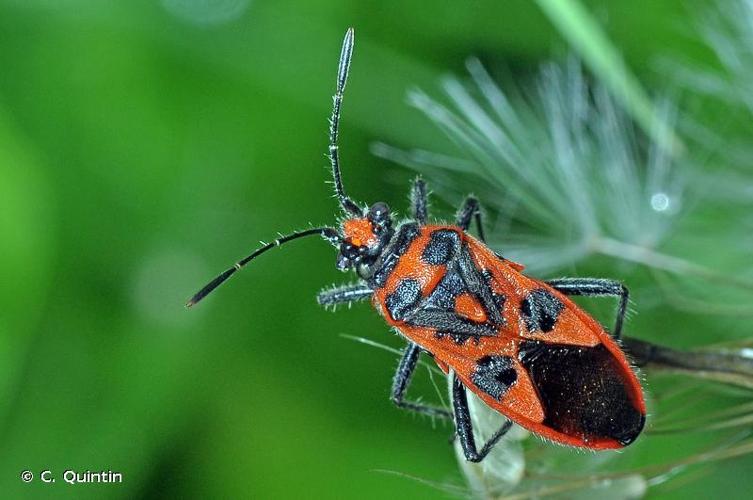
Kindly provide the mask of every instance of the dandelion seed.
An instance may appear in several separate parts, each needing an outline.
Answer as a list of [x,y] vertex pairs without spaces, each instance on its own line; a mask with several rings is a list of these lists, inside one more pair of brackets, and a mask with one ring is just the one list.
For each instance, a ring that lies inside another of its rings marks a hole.
[[[524,262],[532,271],[549,272],[571,265],[601,250],[603,241],[612,240],[646,249],[654,249],[661,244],[679,213],[685,182],[678,174],[677,161],[655,144],[639,147],[642,140],[632,124],[601,85],[590,87],[578,62],[571,58],[564,67],[552,64],[543,67],[533,94],[514,90],[505,93],[494,81],[478,60],[470,59],[467,64],[472,83],[465,84],[456,78],[445,78],[442,83],[449,105],[416,89],[409,94],[409,103],[424,113],[465,155],[459,159],[443,152],[405,151],[382,144],[374,145],[375,154],[431,175],[437,194],[449,199],[455,197],[458,189],[472,186],[489,210],[502,221],[514,221],[515,231],[491,231],[495,239],[490,243],[511,258]],[[663,122],[672,123],[672,107],[666,102],[659,105]],[[481,179],[486,192],[479,192],[477,179]]]

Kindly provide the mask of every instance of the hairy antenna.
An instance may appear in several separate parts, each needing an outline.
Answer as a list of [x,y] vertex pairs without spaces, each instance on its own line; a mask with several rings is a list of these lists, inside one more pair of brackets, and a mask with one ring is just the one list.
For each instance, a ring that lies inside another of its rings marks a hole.
[[354,44],[354,32],[353,28],[349,28],[346,33],[344,38],[339,61],[336,92],[333,98],[333,109],[330,122],[329,153],[336,195],[343,209],[353,215],[359,217],[363,215],[361,209],[345,194],[342,182],[339,163],[338,142],[338,129],[344,90],[346,85]]
[[271,249],[296,239],[317,234],[334,244],[338,244],[341,239],[335,228],[325,227],[320,227],[292,233],[281,237],[259,248],[249,255],[236,263],[230,268],[220,274],[207,284],[188,301],[186,306],[191,307],[203,299],[229,278],[237,271],[241,269],[253,259]]

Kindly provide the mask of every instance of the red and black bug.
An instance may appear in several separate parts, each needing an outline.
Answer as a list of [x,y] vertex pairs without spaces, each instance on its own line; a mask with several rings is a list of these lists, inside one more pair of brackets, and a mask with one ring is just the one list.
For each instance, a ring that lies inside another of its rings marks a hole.
[[[337,141],[341,105],[353,48],[353,29],[348,29],[342,46],[331,122],[329,152],[336,195],[346,216],[339,227],[320,227],[292,233],[258,249],[207,284],[187,304],[193,306],[251,260],[270,249],[304,236],[319,235],[339,249],[336,266],[343,271],[354,270],[361,282],[320,292],[318,302],[324,306],[369,299],[390,325],[409,342],[394,378],[391,399],[398,407],[454,420],[457,434],[468,461],[480,461],[514,422],[551,441],[595,450],[621,448],[633,442],[644,427],[646,409],[640,385],[618,343],[628,300],[628,290],[616,280],[582,278],[541,281],[522,274],[523,266],[500,256],[485,246],[478,201],[470,196],[462,205],[454,225],[431,225],[427,223],[427,190],[420,178],[411,187],[411,219],[397,223],[386,204],[378,201],[366,210],[346,196],[341,179]],[[453,376],[453,411],[408,401],[404,397],[421,352],[429,353],[444,372]],[[466,388],[509,419],[480,450],[475,443],[467,401]],[[616,296],[619,300],[616,323],[611,335],[567,296]],[[467,232],[472,220],[477,227],[477,238]]]

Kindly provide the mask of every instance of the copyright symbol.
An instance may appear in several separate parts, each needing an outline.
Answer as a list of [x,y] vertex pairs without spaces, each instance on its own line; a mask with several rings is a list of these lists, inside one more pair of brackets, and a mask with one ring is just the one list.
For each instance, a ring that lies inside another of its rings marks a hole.
[[20,476],[23,482],[30,483],[33,479],[33,474],[32,472],[28,470],[24,470],[21,474]]

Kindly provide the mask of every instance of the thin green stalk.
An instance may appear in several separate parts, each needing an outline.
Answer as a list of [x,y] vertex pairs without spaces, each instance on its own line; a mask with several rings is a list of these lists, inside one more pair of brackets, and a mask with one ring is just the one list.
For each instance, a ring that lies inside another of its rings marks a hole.
[[637,79],[629,69],[618,51],[593,17],[578,0],[536,0],[541,9],[588,66],[610,90],[614,96],[632,116],[645,132],[668,151],[678,155],[686,150],[684,144],[660,118],[650,100]]

